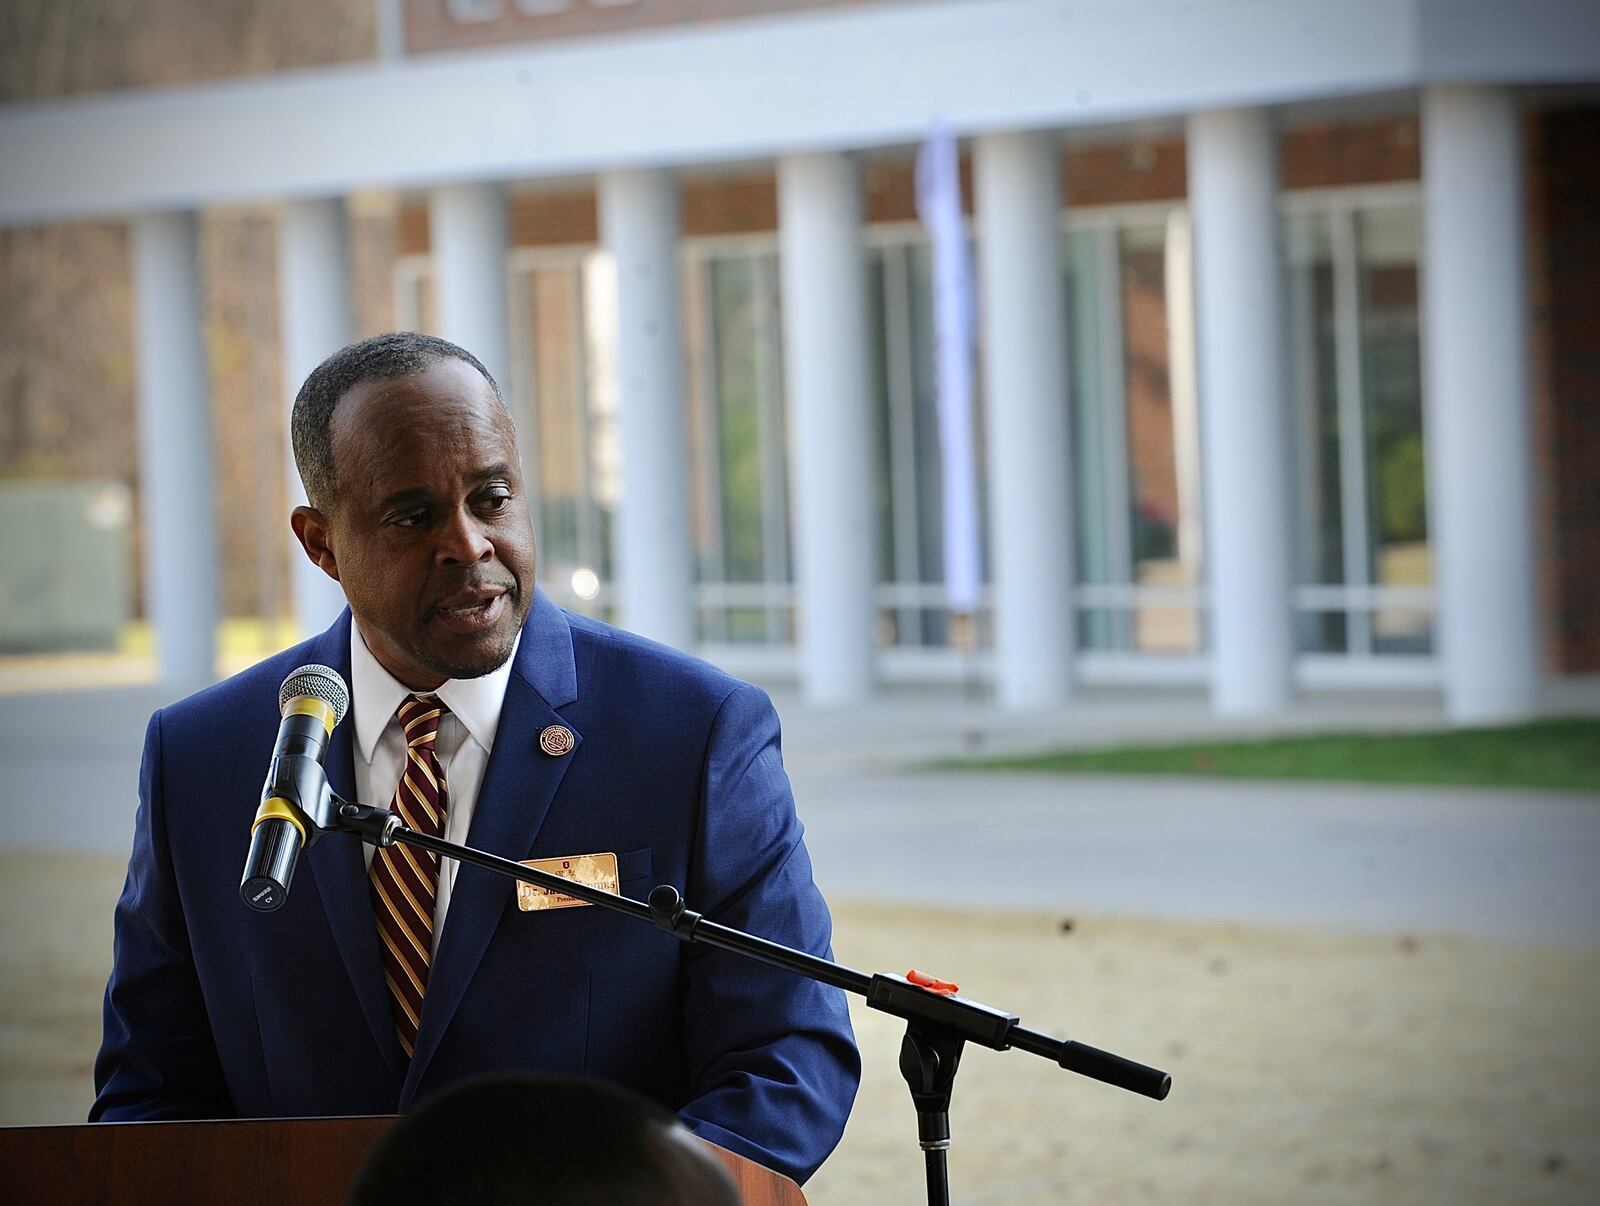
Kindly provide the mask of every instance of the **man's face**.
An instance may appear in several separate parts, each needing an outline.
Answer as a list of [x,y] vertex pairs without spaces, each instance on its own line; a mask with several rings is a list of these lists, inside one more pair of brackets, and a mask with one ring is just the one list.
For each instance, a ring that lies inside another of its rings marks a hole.
[[358,383],[337,402],[329,429],[338,488],[330,515],[306,510],[296,512],[295,528],[313,559],[340,582],[370,651],[397,680],[415,690],[432,690],[449,678],[475,678],[497,669],[508,657],[534,597],[534,537],[511,423],[487,382],[470,364],[445,358],[416,376]]

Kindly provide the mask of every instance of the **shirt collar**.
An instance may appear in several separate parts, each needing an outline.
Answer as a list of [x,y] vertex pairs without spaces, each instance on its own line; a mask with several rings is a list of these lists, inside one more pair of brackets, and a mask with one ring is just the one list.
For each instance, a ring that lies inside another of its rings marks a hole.
[[[353,618],[350,628],[350,659],[356,752],[370,765],[380,738],[410,690],[393,677],[371,653]],[[447,680],[435,693],[486,752],[492,750],[511,671],[521,639],[520,631],[509,656],[495,671],[477,678]]]

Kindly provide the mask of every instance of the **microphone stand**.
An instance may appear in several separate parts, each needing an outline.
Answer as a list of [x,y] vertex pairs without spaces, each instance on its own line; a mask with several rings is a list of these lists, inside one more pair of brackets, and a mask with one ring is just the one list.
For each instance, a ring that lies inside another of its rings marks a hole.
[[963,1048],[969,1042],[1000,1051],[1015,1048],[1050,1060],[1065,1069],[1160,1101],[1167,1096],[1171,1082],[1169,1074],[1093,1047],[1020,1027],[1017,1015],[949,993],[920,986],[901,976],[882,973],[868,975],[833,962],[705,919],[670,885],[655,886],[645,903],[409,829],[392,812],[343,800],[331,794],[319,803],[314,824],[327,831],[349,833],[374,846],[405,845],[446,857],[652,923],[685,943],[701,942],[865,997],[868,1006],[907,1021],[899,1062],[917,1113],[919,1144],[924,1152],[928,1206],[949,1206],[947,1151],[950,1144],[949,1103]]

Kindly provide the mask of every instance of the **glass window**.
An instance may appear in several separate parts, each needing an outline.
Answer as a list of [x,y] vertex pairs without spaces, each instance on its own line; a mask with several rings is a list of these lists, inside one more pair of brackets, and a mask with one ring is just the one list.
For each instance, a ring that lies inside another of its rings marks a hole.
[[1349,654],[1428,653],[1432,637],[1431,569],[1427,537],[1420,369],[1418,271],[1421,243],[1421,209],[1409,200],[1346,201],[1334,198],[1292,208],[1285,219],[1287,334],[1291,373],[1297,564],[1297,640],[1302,652]]
[[685,278],[685,331],[689,348],[691,460],[695,493],[694,535],[699,586],[698,620],[701,640],[784,644],[793,642],[792,586],[777,254],[767,246],[707,251],[693,254]]
[[[1356,229],[1359,270],[1361,386],[1369,501],[1369,552],[1371,581],[1379,587],[1428,588],[1432,581],[1427,525],[1420,358],[1418,265],[1422,237],[1420,210],[1408,207],[1357,214]],[[1428,652],[1432,625],[1426,609],[1374,607],[1370,621],[1375,652]]]
[[502,0],[448,0],[447,7],[449,14],[455,21],[465,23],[476,23],[494,20],[502,15],[503,7]]
[[[1063,253],[1067,276],[1071,433],[1074,464],[1075,564],[1077,582],[1104,586],[1127,581],[1128,509],[1122,505],[1126,459],[1120,407],[1111,400],[1120,393],[1120,366],[1102,361],[1101,347],[1118,338],[1115,322],[1100,303],[1107,288],[1099,233],[1082,229],[1066,234]],[[1109,648],[1119,644],[1110,613],[1097,609],[1093,619],[1084,619],[1080,642],[1090,648]]]
[[1115,215],[1092,215],[1066,234],[1064,242],[1073,441],[1078,645],[1088,650],[1189,653],[1199,650],[1200,514],[1198,452],[1188,278],[1189,248],[1186,215],[1176,210],[1163,217],[1122,219]]
[[517,420],[539,539],[540,585],[560,605],[609,618],[613,611],[611,541],[619,485],[615,390],[610,371],[616,320],[613,274],[607,256],[593,251],[518,256],[512,272],[512,407]]
[[1185,511],[1198,511],[1198,499],[1189,496],[1182,471],[1183,458],[1195,450],[1186,446],[1198,433],[1184,430],[1181,398],[1175,403],[1173,334],[1168,309],[1168,227],[1164,224],[1126,226],[1119,235],[1125,397],[1127,410],[1133,574],[1133,583],[1146,590],[1134,607],[1132,641],[1135,649],[1153,652],[1189,652],[1199,648],[1198,615],[1192,599],[1156,593],[1164,590],[1183,591],[1198,584],[1198,549],[1186,546],[1189,530],[1198,531],[1198,519]]
[[[1335,295],[1331,221],[1326,213],[1291,214],[1286,225],[1287,307],[1290,318],[1289,342],[1293,390],[1298,399],[1291,425],[1295,445],[1294,502],[1298,518],[1295,544],[1297,581],[1304,583],[1338,587],[1346,582],[1344,514],[1341,469],[1341,433],[1337,375]],[[1308,652],[1345,652],[1348,648],[1345,611],[1337,609],[1302,610],[1297,622],[1299,648]]]

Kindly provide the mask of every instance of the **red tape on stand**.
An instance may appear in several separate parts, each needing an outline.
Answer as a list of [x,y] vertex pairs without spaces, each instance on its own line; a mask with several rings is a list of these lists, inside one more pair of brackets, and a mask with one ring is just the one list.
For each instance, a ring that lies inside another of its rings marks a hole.
[[945,981],[918,971],[914,969],[909,969],[905,977],[909,983],[941,995],[952,996],[959,992],[959,988],[957,984]]

